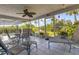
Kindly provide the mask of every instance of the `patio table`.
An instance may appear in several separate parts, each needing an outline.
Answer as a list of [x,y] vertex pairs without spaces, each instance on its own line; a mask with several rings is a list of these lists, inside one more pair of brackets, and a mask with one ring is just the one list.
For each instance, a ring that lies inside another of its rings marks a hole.
[[68,44],[70,46],[69,51],[70,53],[71,51],[71,45],[74,44],[76,44],[67,38],[55,37],[52,38],[49,38],[48,45],[49,50],[50,48],[50,43],[53,43],[51,42],[56,43],[61,43]]
[[[36,42],[37,41],[31,41],[29,40],[24,42],[23,41],[22,45],[25,46],[25,47],[27,51],[28,55],[30,55],[31,49],[31,45],[33,44],[37,44]],[[37,47],[37,45],[36,45],[36,49]]]

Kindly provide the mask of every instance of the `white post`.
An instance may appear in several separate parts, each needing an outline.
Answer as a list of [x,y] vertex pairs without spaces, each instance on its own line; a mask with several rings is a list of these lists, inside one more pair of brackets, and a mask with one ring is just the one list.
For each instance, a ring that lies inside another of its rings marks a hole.
[[45,28],[45,38],[47,34],[46,25],[46,18],[44,18],[44,22]]
[[40,32],[40,27],[39,18],[38,21],[38,32]]

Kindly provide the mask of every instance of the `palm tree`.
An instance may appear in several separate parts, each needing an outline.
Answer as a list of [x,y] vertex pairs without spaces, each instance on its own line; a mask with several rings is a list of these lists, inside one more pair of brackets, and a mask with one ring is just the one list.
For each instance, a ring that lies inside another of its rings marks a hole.
[[57,21],[55,18],[55,16],[53,16],[51,20],[53,22],[51,23],[53,28],[54,33],[54,37],[55,35],[54,25],[55,25]]
[[40,33],[40,19],[38,19],[38,30]]
[[44,18],[44,23],[45,27],[44,31],[45,29],[45,37],[47,35],[47,31],[46,24],[46,18]]
[[76,22],[77,20],[77,16],[79,13],[79,11],[77,10],[73,10],[68,12],[65,14],[71,15],[69,16],[74,15],[74,18]]

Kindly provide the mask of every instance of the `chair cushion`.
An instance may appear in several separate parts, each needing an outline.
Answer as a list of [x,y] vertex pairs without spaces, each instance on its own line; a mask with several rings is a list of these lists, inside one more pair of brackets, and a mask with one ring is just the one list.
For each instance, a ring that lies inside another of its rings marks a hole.
[[24,48],[20,46],[16,45],[18,46],[13,47],[9,49],[10,52],[15,55],[18,54],[24,50]]

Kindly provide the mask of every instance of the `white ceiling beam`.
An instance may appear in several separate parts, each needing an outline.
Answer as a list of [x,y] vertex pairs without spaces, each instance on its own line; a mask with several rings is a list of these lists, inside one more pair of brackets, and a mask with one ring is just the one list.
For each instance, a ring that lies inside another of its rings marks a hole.
[[22,18],[16,17],[5,15],[0,14],[0,18],[9,19],[17,21],[16,20],[24,21],[28,21],[28,19],[24,19]]

